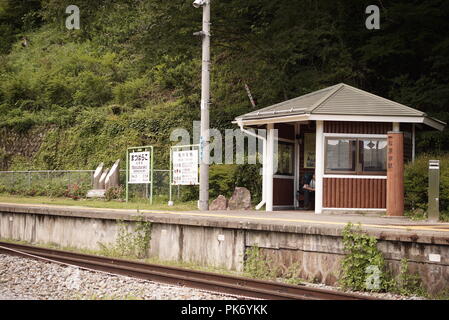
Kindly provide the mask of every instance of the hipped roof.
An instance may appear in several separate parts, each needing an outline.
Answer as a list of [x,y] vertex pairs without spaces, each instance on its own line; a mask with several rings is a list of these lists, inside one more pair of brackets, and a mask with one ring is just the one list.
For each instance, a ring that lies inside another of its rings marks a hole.
[[[267,120],[280,119],[288,117],[304,115],[303,120],[308,120],[327,119],[332,120],[332,116],[341,121],[343,116],[356,116],[356,118],[367,118],[363,121],[374,121],[387,117],[392,118],[391,122],[421,122],[437,129],[442,130],[446,124],[439,120],[429,117],[423,112],[393,101],[362,90],[343,83],[329,87],[254,111],[247,113],[236,118],[236,122],[244,123],[253,120],[260,120],[256,122],[263,123],[265,118]],[[399,117],[401,121],[393,121]],[[352,121],[349,117],[347,121]]]

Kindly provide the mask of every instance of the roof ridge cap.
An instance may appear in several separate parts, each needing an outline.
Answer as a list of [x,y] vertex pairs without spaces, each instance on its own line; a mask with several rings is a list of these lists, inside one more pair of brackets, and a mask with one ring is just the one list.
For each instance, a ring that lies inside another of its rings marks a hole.
[[[308,113],[312,114],[314,110],[327,100],[337,92],[343,88],[345,84],[344,83],[340,83],[336,85],[335,85],[333,90],[331,90],[329,94],[328,94],[322,98],[317,102],[313,105],[311,107]],[[332,88],[331,86],[330,88]]]
[[300,99],[314,95],[318,94],[323,91],[328,90],[336,86],[338,86],[338,84],[336,85],[327,87],[311,92],[304,94],[300,96],[296,97],[286,100],[276,103],[272,105],[261,108],[262,109],[253,110],[244,114],[244,115],[249,114],[257,113],[258,114],[261,112],[265,112],[270,110],[280,105],[293,100]]

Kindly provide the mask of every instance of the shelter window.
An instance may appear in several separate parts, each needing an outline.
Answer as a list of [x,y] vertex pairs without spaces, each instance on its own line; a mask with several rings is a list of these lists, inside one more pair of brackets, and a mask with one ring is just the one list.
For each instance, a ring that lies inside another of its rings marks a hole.
[[359,140],[359,150],[361,167],[361,171],[366,172],[386,172],[387,148],[387,140],[368,140]]
[[325,169],[326,173],[365,174],[380,174],[384,175],[386,173],[387,151],[387,143],[386,139],[372,139],[362,138],[358,139],[328,138],[326,141],[326,158]]
[[292,143],[288,143],[279,141],[278,145],[277,160],[278,158],[277,164],[278,166],[276,174],[281,175],[293,175],[294,150],[294,146]]
[[355,172],[356,166],[356,140],[344,139],[327,139],[326,148],[326,171],[334,173],[338,173]]

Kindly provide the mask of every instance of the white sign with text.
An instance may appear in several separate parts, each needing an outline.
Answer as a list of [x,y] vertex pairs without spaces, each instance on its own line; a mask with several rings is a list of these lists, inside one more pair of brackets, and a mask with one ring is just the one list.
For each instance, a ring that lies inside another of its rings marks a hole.
[[173,151],[173,185],[194,185],[198,184],[198,150],[190,150],[186,151]]
[[128,183],[141,184],[145,184],[150,183],[150,152],[134,152],[129,154],[129,179]]

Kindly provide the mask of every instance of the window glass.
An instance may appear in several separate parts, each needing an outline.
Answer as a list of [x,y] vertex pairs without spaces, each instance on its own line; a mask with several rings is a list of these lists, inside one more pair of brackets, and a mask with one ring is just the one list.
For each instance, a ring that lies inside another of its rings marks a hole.
[[360,160],[362,167],[362,171],[367,172],[381,172],[386,171],[387,153],[387,140],[368,140],[359,140]]
[[356,140],[342,139],[328,139],[326,147],[326,170],[329,171],[341,172],[344,171],[355,171],[356,156],[355,149]]
[[293,175],[293,159],[294,151],[293,144],[280,142],[278,144],[278,151],[277,155],[278,163],[278,168],[276,174],[285,175]]

